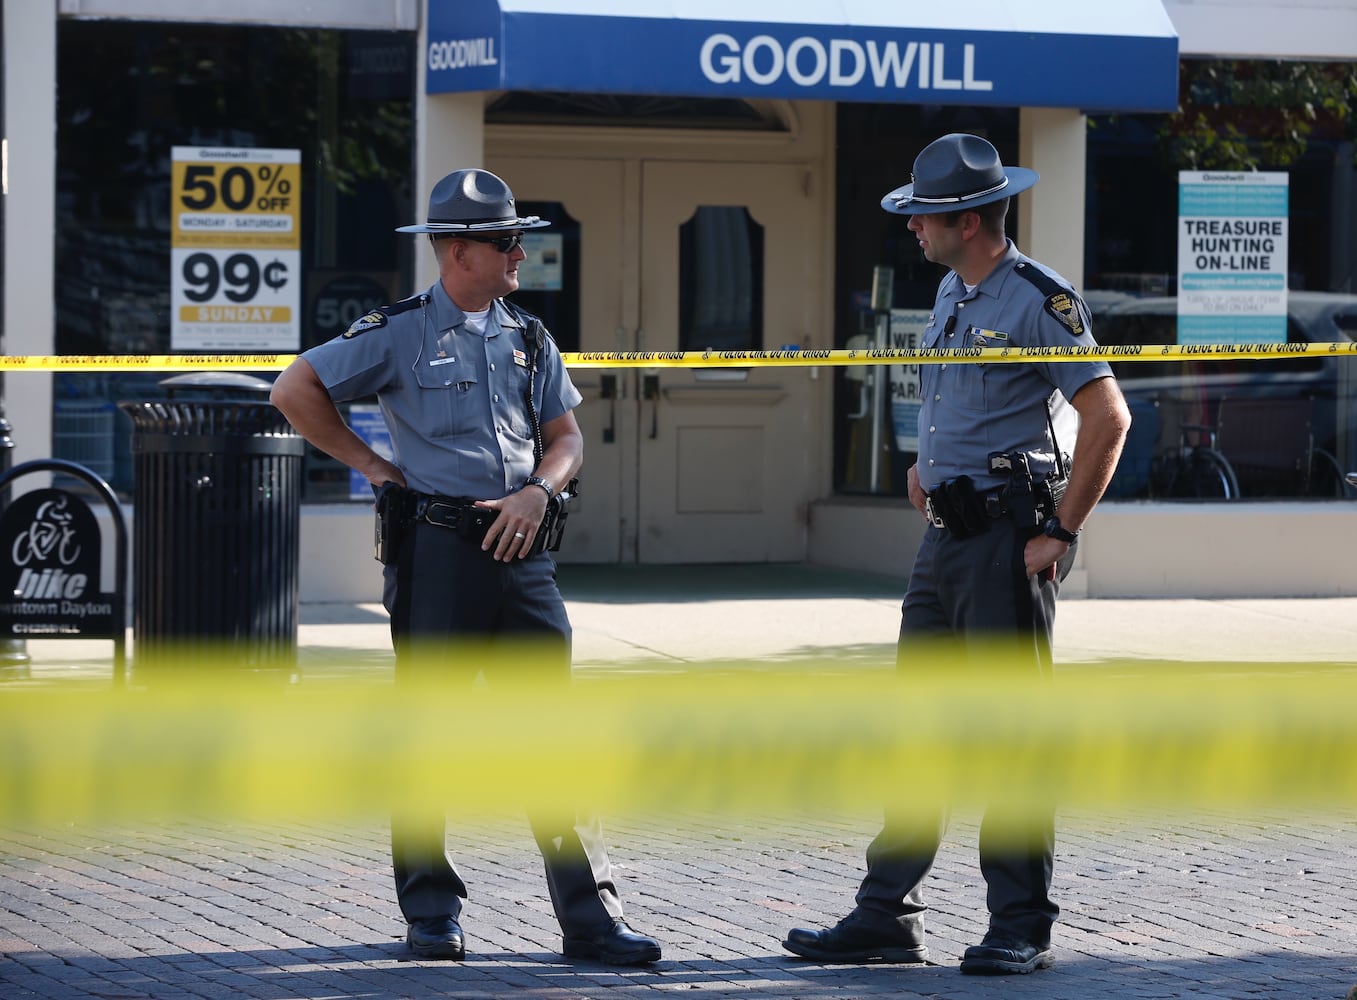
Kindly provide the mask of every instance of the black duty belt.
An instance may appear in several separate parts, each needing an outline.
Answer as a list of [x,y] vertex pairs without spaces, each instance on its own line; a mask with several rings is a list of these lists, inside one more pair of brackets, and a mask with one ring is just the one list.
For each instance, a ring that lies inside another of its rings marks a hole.
[[[420,522],[451,530],[466,540],[479,544],[483,541],[489,528],[499,515],[498,510],[476,505],[474,498],[421,493],[396,486],[393,482],[386,482],[375,493],[374,555],[384,565],[391,565],[397,560],[409,525]],[[572,478],[567,487],[549,498],[542,522],[526,555],[537,556],[543,551],[558,551],[567,515],[567,504],[578,494],[578,481]]]
[[411,520],[451,529],[464,537],[478,541],[483,539],[490,525],[498,514],[494,509],[477,507],[472,499],[463,497],[452,497],[411,492],[412,498],[407,509]]
[[[948,531],[958,538],[968,538],[988,531],[988,522],[1012,517],[1023,526],[1036,527],[1053,514],[1058,501],[1058,494],[1053,494],[1049,485],[1044,484],[1035,492],[1030,490],[1021,495],[1014,494],[1009,486],[994,487],[983,491],[966,488],[959,491],[945,484],[926,496],[924,515],[931,525]],[[1057,489],[1063,495],[1063,481]]]

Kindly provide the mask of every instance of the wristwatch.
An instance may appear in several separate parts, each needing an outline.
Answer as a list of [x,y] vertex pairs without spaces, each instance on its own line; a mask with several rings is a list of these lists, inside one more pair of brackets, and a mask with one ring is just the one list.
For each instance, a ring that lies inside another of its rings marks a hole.
[[555,492],[554,488],[550,482],[538,476],[531,476],[526,479],[524,483],[524,487],[534,486],[539,487],[545,492],[549,500],[554,496]]
[[1063,526],[1057,516],[1052,516],[1043,523],[1042,534],[1057,539],[1068,544],[1072,544],[1077,540],[1078,532],[1071,532]]

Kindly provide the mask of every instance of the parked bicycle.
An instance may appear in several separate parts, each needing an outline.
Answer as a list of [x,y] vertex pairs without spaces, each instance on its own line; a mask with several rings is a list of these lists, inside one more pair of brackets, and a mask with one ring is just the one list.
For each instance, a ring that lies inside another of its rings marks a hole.
[[1215,446],[1215,433],[1213,428],[1197,424],[1183,424],[1180,428],[1178,449],[1153,456],[1151,467],[1151,491],[1154,496],[1178,499],[1237,499],[1241,494],[1236,476],[1229,462]]

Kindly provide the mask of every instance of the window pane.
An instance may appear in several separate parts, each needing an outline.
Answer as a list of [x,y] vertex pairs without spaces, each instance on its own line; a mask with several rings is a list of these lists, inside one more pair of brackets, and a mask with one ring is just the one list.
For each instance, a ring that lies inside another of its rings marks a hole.
[[[1157,362],[1133,361],[1112,364],[1132,411],[1133,424],[1116,474],[1107,494],[1110,499],[1197,500],[1221,499],[1332,498],[1344,495],[1341,473],[1354,467],[1353,362],[1346,357],[1307,356],[1275,360],[1198,360]],[[1108,346],[1177,344],[1177,297],[1090,293],[1094,336]],[[1296,291],[1288,292],[1287,341],[1294,343],[1347,342],[1353,337],[1344,325],[1357,307],[1357,295]],[[1212,469],[1222,464],[1229,469],[1223,480]]]
[[680,348],[685,351],[716,350],[763,350],[764,231],[743,206],[702,206],[680,228],[679,320]]
[[[59,276],[55,350],[63,354],[171,353],[171,147],[180,146],[301,150],[301,273],[286,276],[298,290],[300,350],[337,335],[368,308],[409,295],[415,241],[393,230],[417,217],[411,194],[415,40],[414,33],[62,19],[58,24],[56,272]],[[158,383],[170,373],[97,374],[67,373],[56,376],[53,455],[66,458],[97,457],[121,493],[131,491],[130,424],[113,402],[164,397]],[[313,452],[306,465],[307,499],[348,499],[348,470]]]
[[567,213],[560,202],[519,202],[518,208],[522,216],[537,216],[553,224],[548,228],[524,232],[523,247],[526,257],[519,267],[519,288],[510,297],[512,302],[541,318],[562,352],[580,351],[580,300],[581,224]]

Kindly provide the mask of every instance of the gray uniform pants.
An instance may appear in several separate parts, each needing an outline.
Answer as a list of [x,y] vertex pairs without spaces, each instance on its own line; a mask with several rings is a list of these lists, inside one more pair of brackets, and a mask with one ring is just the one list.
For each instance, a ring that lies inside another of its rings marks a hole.
[[[529,635],[559,649],[553,657],[538,647],[532,668],[534,685],[569,683],[571,629],[556,582],[554,561],[546,554],[504,564],[452,530],[420,523],[407,531],[397,563],[386,567],[385,605],[391,614],[397,684],[433,669],[469,691],[479,672],[495,673],[492,666],[428,654],[442,641]],[[529,824],[543,858],[549,892],[558,921],[566,934],[592,932],[623,915],[598,819],[586,815],[529,815]],[[441,803],[418,815],[402,813],[392,818],[392,850],[398,902],[406,920],[460,915],[467,890],[446,849],[446,810]],[[457,767],[456,705],[449,705],[448,756],[427,762],[431,770]],[[521,660],[505,658],[516,669],[522,669]],[[486,684],[494,685],[495,676],[485,676]]]
[[[1056,595],[1074,560],[1074,549],[1059,563],[1055,580],[1026,577],[1022,548],[1035,531],[1020,531],[1009,518],[994,521],[988,533],[960,540],[944,529],[929,527],[920,546],[903,603],[897,669],[906,679],[912,670],[932,669],[928,641],[951,637],[959,641],[941,661],[942,669],[966,671],[968,643],[978,655],[986,639],[1016,643],[1024,662],[1029,648],[1032,684],[1049,683],[1052,668],[1051,645]],[[979,837],[980,867],[986,882],[991,928],[1040,945],[1049,943],[1051,926],[1060,911],[1049,898],[1054,854],[1054,804],[1037,803],[1040,820],[1011,821],[997,809],[986,810]],[[858,918],[921,943],[924,932],[922,883],[932,866],[948,821],[945,806],[888,807],[883,828],[867,850],[868,871],[857,895]],[[902,799],[908,800],[908,788],[902,788]]]

